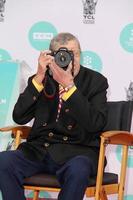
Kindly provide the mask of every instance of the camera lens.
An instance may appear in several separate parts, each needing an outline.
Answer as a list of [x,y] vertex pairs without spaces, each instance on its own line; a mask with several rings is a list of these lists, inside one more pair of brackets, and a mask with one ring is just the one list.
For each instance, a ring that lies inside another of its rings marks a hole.
[[67,61],[66,60],[66,57],[63,55],[60,56],[60,61],[63,62]]
[[63,68],[67,67],[73,58],[72,54],[66,49],[58,49],[60,50],[56,52],[55,57],[55,61],[57,65]]

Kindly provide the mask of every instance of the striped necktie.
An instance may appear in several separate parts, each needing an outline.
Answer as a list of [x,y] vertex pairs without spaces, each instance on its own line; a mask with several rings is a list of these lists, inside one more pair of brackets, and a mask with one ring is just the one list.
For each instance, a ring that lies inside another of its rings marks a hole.
[[60,84],[59,87],[59,100],[58,109],[57,113],[56,122],[58,122],[61,110],[62,106],[62,101],[63,103],[62,97],[64,93],[68,91],[68,89],[67,88],[63,88]]

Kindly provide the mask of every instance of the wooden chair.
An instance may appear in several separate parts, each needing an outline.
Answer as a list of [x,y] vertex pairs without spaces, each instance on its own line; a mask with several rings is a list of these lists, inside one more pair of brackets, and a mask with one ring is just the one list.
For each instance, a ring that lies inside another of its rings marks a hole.
[[[101,142],[99,160],[98,168],[97,177],[92,177],[88,186],[86,190],[86,197],[95,197],[95,200],[108,200],[107,196],[111,194],[118,194],[118,200],[123,200],[124,191],[124,187],[126,174],[126,170],[128,154],[128,147],[133,145],[133,136],[130,132],[131,120],[132,117],[133,103],[132,101],[121,101],[117,102],[108,102],[108,117],[107,124],[101,136]],[[34,190],[34,195],[33,200],[38,200],[39,191],[52,191],[57,192],[61,189],[58,181],[55,176],[46,174],[38,174],[31,177],[25,178],[24,188],[30,190]],[[121,165],[120,176],[118,179],[118,175],[112,172],[104,172],[105,150],[109,144],[118,145],[122,145],[122,156]],[[11,127],[0,128],[0,131],[4,132],[11,131],[13,139],[15,137],[15,147],[16,149],[22,139],[26,139],[28,135],[31,128],[27,126],[9,126]]]

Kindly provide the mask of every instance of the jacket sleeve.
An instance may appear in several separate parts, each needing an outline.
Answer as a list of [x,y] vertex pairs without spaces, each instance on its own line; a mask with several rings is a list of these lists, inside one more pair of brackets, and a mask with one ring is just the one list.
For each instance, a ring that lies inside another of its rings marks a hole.
[[70,96],[66,102],[66,104],[68,104],[71,110],[71,113],[73,117],[81,127],[85,129],[86,131],[93,132],[101,131],[101,130],[104,126],[106,122],[107,114],[106,102],[107,100],[106,96],[108,85],[107,80],[105,77],[97,76],[94,82],[93,80],[89,89],[88,94],[84,95],[81,90],[77,88],[74,93]]
[[32,81],[33,76],[31,77],[30,77],[28,81],[28,85],[25,89],[24,92],[20,94],[16,103],[14,107],[13,114],[13,120],[17,123],[22,125],[27,123],[34,118],[34,114],[36,105],[36,103],[40,95],[40,91],[39,93],[38,91],[33,84]]

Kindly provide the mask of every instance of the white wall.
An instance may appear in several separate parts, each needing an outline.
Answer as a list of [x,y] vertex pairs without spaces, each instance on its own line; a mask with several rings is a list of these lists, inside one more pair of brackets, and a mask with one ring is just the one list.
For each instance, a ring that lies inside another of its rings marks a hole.
[[[110,87],[108,93],[108,100],[126,100],[126,90],[129,86],[130,82],[133,82],[133,51],[130,52],[122,47],[120,43],[120,33],[127,25],[133,23],[133,0],[98,0],[96,7],[96,13],[92,16],[96,19],[94,24],[87,24],[83,23],[83,5],[82,0],[69,0],[65,1],[61,0],[25,0],[21,1],[15,0],[10,0],[5,3],[4,21],[0,23],[0,49],[6,50],[10,55],[12,60],[18,60],[20,63],[24,61],[22,65],[23,69],[23,79],[27,79],[27,76],[35,72],[37,65],[37,60],[39,53],[38,49],[33,48],[29,41],[28,35],[31,28],[34,24],[43,21],[51,23],[56,28],[57,32],[71,32],[77,36],[81,43],[82,51],[91,51],[96,53],[102,61],[102,68],[101,72],[107,77]],[[129,200],[133,199],[133,192],[131,186],[131,179],[133,179],[133,167],[129,166],[126,190],[125,199]],[[116,172],[119,162],[115,156],[115,160]],[[131,163],[133,158],[133,153],[130,149]],[[110,164],[109,169],[114,169],[114,165]],[[133,49],[133,45],[131,42],[132,47]]]

